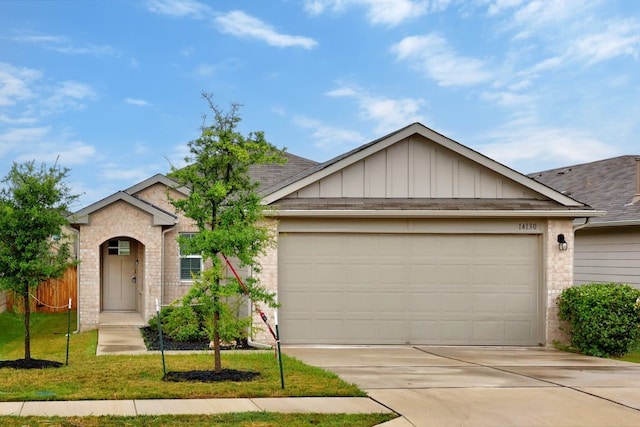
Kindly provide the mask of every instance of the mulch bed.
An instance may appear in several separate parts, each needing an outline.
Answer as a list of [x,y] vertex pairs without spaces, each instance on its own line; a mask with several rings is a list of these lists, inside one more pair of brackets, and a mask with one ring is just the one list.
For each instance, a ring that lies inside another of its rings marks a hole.
[[55,361],[36,359],[29,359],[31,360],[20,359],[16,360],[0,361],[0,368],[29,369],[39,369],[58,368],[63,366],[63,363]]
[[250,381],[259,376],[259,372],[247,371],[242,371],[230,369],[222,369],[220,373],[209,370],[197,370],[181,372],[167,372],[163,379],[165,381],[177,382],[190,381],[208,382],[231,381],[237,382]]
[[[212,382],[229,381],[238,382],[251,381],[260,375],[258,372],[248,371],[242,371],[231,369],[223,369],[218,373],[212,370],[196,370],[179,372],[175,371],[167,372],[163,379],[164,381],[173,382]],[[186,350],[195,351],[210,350],[209,344],[209,340],[191,341],[176,341],[163,335],[163,346],[165,351],[176,350]],[[146,346],[148,351],[161,351],[159,333],[150,327],[144,327],[140,329]],[[253,349],[246,341],[231,345],[225,345],[221,346],[221,350],[232,350],[236,349],[249,350]]]
[[[210,350],[210,340],[188,341],[177,341],[163,335],[163,346],[165,351],[178,350],[196,351],[201,350]],[[157,331],[147,326],[140,329],[142,335],[148,351],[161,351],[159,335]],[[254,349],[246,342],[240,342],[233,345],[222,345],[221,350],[249,350]]]

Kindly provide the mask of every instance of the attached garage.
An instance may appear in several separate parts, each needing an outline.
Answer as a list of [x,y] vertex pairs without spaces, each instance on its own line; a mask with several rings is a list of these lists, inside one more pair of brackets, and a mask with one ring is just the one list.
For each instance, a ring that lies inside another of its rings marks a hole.
[[[402,344],[449,345],[543,345],[562,337],[556,314],[555,298],[563,289],[573,284],[573,219],[598,215],[594,210],[417,123],[312,168],[263,192],[264,202],[272,207],[278,245],[266,256],[261,281],[278,293],[278,316],[282,343],[290,345],[393,345]],[[568,244],[559,246],[559,238]]]
[[[284,232],[279,237],[279,293],[282,306],[279,312],[283,342],[291,344],[436,344],[459,345],[536,345],[541,338],[541,239],[539,235],[407,233],[324,233]],[[378,229],[385,229],[384,224],[378,224]]]

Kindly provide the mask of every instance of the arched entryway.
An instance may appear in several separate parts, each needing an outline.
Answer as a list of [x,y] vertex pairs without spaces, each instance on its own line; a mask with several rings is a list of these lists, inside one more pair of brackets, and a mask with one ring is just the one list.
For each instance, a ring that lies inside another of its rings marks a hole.
[[101,259],[101,311],[125,311],[132,312],[139,311],[142,301],[140,301],[143,294],[143,285],[144,245],[135,239],[127,237],[115,237],[104,242],[100,247]]

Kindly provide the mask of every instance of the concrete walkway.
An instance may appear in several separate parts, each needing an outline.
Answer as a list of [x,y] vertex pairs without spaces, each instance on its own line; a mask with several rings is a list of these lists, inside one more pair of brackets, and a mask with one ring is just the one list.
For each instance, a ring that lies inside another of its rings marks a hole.
[[121,400],[79,401],[40,401],[18,402],[0,402],[0,416],[96,416],[109,415],[122,416],[155,415],[218,414],[222,413],[243,412],[314,413],[392,413],[390,409],[366,397],[356,397],[352,398],[342,397],[303,397],[301,398],[292,398],[184,399]]

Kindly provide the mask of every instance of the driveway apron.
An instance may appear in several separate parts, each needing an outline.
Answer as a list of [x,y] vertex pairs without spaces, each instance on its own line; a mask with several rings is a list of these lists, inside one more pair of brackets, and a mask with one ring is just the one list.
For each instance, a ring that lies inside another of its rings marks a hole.
[[394,346],[362,347],[284,347],[284,352],[305,362],[328,370],[365,390],[371,398],[402,415],[407,425],[420,426],[640,426],[640,365],[636,364],[573,354],[545,348]]

